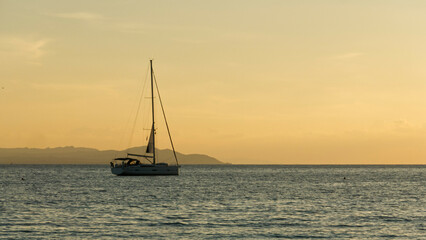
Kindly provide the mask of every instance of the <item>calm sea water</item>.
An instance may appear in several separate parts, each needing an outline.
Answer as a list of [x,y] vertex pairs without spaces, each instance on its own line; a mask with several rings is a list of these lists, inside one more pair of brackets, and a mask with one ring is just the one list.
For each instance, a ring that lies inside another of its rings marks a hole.
[[108,166],[30,165],[0,165],[0,238],[21,239],[115,239],[119,238],[180,239],[264,239],[269,238],[292,239],[314,238],[353,239],[426,239],[426,166],[230,166],[182,166],[180,176],[160,176],[118,177],[111,174]]

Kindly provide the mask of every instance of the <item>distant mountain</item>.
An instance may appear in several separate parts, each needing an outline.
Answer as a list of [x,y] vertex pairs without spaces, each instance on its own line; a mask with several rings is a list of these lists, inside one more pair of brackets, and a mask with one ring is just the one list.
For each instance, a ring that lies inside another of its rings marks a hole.
[[[143,154],[145,150],[145,147],[137,147],[128,149],[123,151],[109,150],[99,150],[91,148],[87,148],[67,146],[68,147],[47,148],[43,149],[33,148],[0,148],[0,164],[109,164],[110,161],[117,157],[125,157],[127,152],[138,154]],[[184,154],[176,152],[180,164],[226,164],[210,156],[199,154]],[[175,163],[172,150],[166,149],[158,149],[156,151],[159,162]]]

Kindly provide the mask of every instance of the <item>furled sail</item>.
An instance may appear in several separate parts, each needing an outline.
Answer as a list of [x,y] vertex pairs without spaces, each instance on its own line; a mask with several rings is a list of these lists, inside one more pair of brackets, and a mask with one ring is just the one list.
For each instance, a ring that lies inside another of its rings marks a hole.
[[152,128],[151,131],[148,143],[146,150],[146,153],[154,153],[154,128]]

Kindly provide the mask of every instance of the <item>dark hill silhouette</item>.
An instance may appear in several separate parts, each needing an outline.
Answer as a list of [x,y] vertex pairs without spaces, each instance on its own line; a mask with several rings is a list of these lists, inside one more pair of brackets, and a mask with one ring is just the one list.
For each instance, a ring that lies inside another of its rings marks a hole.
[[[107,164],[116,157],[125,157],[127,152],[141,154],[145,151],[145,147],[136,147],[121,151],[111,150],[100,150],[89,148],[66,146],[68,147],[47,148],[43,149],[35,148],[0,148],[0,164]],[[176,152],[180,164],[226,164],[210,156],[199,154],[184,154]],[[175,163],[172,150],[166,149],[157,149],[157,154],[159,162]]]

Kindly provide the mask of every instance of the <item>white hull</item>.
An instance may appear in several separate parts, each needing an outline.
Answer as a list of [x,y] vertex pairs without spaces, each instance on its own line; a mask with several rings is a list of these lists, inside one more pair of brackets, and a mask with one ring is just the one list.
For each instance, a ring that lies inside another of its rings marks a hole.
[[179,175],[179,166],[175,165],[171,166],[158,164],[153,165],[149,164],[138,164],[140,165],[111,167],[111,172],[116,175],[125,176],[134,176],[155,175]]

